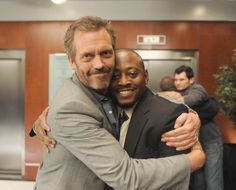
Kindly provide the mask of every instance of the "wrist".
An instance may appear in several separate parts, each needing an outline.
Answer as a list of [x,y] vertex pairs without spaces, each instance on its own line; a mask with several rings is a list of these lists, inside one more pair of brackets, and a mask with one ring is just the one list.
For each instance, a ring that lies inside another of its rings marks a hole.
[[197,141],[195,145],[191,148],[191,151],[198,150],[202,151],[203,152],[204,152],[201,145],[199,141]]
[[197,112],[192,109],[189,107],[188,108],[188,112],[191,113],[195,114],[198,118],[199,117]]

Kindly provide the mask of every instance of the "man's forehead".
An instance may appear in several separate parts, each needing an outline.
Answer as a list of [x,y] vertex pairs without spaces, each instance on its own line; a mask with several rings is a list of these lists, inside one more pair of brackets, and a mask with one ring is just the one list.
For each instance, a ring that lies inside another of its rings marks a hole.
[[90,43],[92,41],[105,41],[111,45],[112,45],[112,41],[111,37],[107,31],[103,28],[100,28],[102,29],[91,31],[81,31],[79,30],[75,31],[74,36],[74,40],[77,42],[86,43]]
[[175,74],[175,78],[187,78],[187,76],[185,72],[180,72],[182,73],[177,73]]
[[129,57],[136,57],[137,59],[137,57],[134,52],[127,50],[117,50],[116,53],[117,57],[121,58],[122,57],[128,58]]
[[135,63],[139,62],[139,60],[136,55],[131,52],[127,52],[124,51],[120,52],[116,52],[116,55],[117,63],[124,63],[137,64]]

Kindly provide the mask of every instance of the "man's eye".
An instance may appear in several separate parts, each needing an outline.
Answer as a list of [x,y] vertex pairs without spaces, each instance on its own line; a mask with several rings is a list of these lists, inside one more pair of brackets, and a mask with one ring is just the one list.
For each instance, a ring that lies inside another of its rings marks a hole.
[[109,50],[101,52],[101,56],[107,58],[108,58],[112,57],[113,53],[113,51],[112,50]]
[[93,54],[86,53],[88,54],[84,54],[82,57],[83,60],[86,61],[91,60],[93,56],[91,55]]
[[131,78],[135,78],[138,74],[137,72],[133,71],[134,72],[130,72],[129,75]]

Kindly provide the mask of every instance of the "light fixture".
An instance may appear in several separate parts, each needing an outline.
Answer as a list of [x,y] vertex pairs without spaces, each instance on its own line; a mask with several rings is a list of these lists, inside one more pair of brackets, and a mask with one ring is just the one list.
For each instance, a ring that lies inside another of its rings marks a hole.
[[68,0],[50,0],[55,4],[62,4],[66,2]]

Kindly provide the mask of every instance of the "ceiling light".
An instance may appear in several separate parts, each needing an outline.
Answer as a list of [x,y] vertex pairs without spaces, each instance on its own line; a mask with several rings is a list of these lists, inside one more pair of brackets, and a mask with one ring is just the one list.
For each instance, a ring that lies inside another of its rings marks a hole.
[[62,4],[66,2],[68,0],[50,0],[55,4]]

